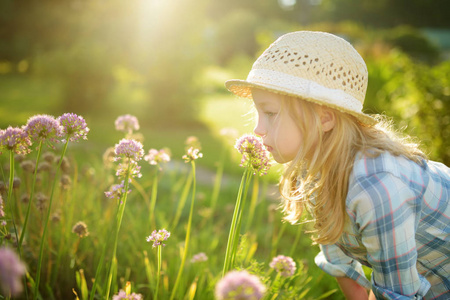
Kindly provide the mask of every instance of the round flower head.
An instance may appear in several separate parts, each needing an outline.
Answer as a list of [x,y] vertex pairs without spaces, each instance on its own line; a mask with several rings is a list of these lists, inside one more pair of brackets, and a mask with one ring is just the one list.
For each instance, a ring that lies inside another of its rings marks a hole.
[[231,271],[224,276],[217,284],[215,288],[215,295],[218,300],[227,300],[242,299],[257,300],[262,298],[264,294],[266,289],[257,276],[249,274],[247,271]]
[[80,238],[88,236],[89,234],[87,227],[87,226],[84,222],[80,221],[73,226],[72,231],[72,232],[77,234]]
[[58,142],[57,138],[61,137],[62,132],[62,128],[57,120],[53,116],[47,115],[37,115],[32,117],[28,120],[27,124],[24,129],[30,138],[35,141],[43,141]]
[[23,289],[21,277],[26,274],[26,268],[24,264],[20,261],[16,253],[12,250],[8,248],[2,247],[0,250],[0,286],[5,296],[11,295],[12,297],[17,296],[21,293]]
[[170,232],[164,229],[160,230],[154,230],[151,235],[146,238],[147,242],[151,242],[152,240],[153,244],[152,247],[154,248],[161,245],[164,246],[166,245],[162,243],[162,242],[166,240],[170,237]]
[[182,156],[186,163],[190,162],[199,158],[202,158],[203,156],[203,155],[198,148],[191,147],[187,149],[186,154]]
[[130,139],[122,139],[115,147],[114,151],[117,156],[113,159],[116,161],[124,159],[124,163],[119,164],[116,174],[116,176],[124,178],[128,175],[132,177],[141,177],[140,168],[136,162],[141,160],[144,154],[143,146],[140,142]]
[[208,259],[207,255],[203,252],[201,252],[199,253],[194,255],[191,260],[191,263],[204,262],[208,260]]
[[83,117],[77,115],[72,113],[66,113],[61,116],[57,119],[62,127],[62,134],[68,137],[70,141],[77,141],[81,138],[87,140],[87,135],[90,129],[87,126],[85,121]]
[[235,148],[243,155],[240,166],[244,167],[249,163],[252,169],[254,174],[265,175],[270,167],[269,156],[267,151],[260,138],[256,136],[249,134],[245,134],[236,141]]
[[296,268],[296,265],[294,261],[291,257],[288,257],[283,255],[279,255],[279,256],[273,258],[269,266],[274,269],[283,276],[286,277],[292,276],[295,272]]
[[144,155],[144,160],[149,162],[150,165],[157,165],[162,162],[169,162],[170,160],[170,156],[166,150],[164,149],[159,150],[159,151],[155,149],[150,149],[147,155],[145,157]]
[[115,126],[116,130],[124,132],[130,134],[135,130],[139,130],[140,126],[139,125],[138,120],[136,117],[129,114],[124,115],[120,116],[115,120]]
[[123,139],[119,142],[120,143],[115,145],[115,149],[114,149],[116,156],[116,161],[121,159],[119,158],[123,157],[128,158],[134,161],[139,161],[143,158],[144,154],[143,146],[140,142],[130,139]]
[[31,143],[30,139],[25,131],[21,128],[16,127],[14,128],[10,126],[5,130],[0,130],[0,150],[5,149],[15,152],[17,154],[26,154],[30,152],[29,147]]

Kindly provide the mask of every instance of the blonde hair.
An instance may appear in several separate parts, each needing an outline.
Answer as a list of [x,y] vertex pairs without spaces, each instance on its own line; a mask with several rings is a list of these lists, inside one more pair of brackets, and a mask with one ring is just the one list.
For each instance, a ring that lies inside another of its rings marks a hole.
[[[284,200],[282,206],[285,215],[284,219],[292,223],[298,223],[305,208],[309,210],[314,222],[313,241],[320,244],[333,244],[341,237],[347,218],[345,205],[348,189],[349,176],[352,171],[355,158],[358,152],[373,157],[387,151],[396,156],[403,156],[420,164],[426,158],[423,152],[419,150],[417,144],[411,143],[407,138],[403,138],[392,129],[392,123],[379,116],[377,124],[372,126],[363,124],[351,115],[301,99],[293,97],[285,97],[282,102],[282,108],[287,110],[296,121],[303,135],[303,143],[299,152],[292,162],[288,165],[280,181],[279,188]],[[319,112],[324,109],[328,109],[335,114],[335,127],[331,130],[323,133]]]

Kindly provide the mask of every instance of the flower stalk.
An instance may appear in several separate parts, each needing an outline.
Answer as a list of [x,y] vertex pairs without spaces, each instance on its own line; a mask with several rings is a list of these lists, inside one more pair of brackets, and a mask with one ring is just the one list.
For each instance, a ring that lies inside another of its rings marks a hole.
[[146,238],[148,242],[153,241],[153,245],[152,246],[153,248],[157,247],[157,277],[156,286],[154,294],[154,299],[156,300],[158,298],[160,281],[160,277],[162,261],[162,247],[164,247],[163,241],[167,240],[170,236],[170,232],[164,229],[158,231],[154,230],[150,236]]
[[[51,209],[53,200],[53,197],[57,181],[55,176],[52,187],[47,212],[44,223],[44,228],[40,243],[40,248],[38,262],[36,277],[35,282],[34,299],[37,299],[39,289],[40,281],[40,276],[42,265],[43,254],[44,248],[48,226],[48,222],[50,218]],[[66,152],[69,142],[69,138],[67,138],[62,151],[61,156],[58,163],[56,174],[60,171],[62,162]]]
[[[113,271],[115,267],[114,261],[117,261],[116,255],[117,251],[118,237],[123,217],[125,209],[127,198],[128,192],[123,193],[123,194],[120,202],[116,219],[116,225],[114,237],[113,248],[112,261],[108,275],[107,282],[105,290],[106,295],[106,299],[109,299],[109,295],[111,287],[113,275]],[[132,164],[130,163],[128,166],[128,170],[127,175],[125,178],[125,191],[128,191],[129,183],[129,178]]]
[[42,139],[39,143],[38,150],[35,167],[33,178],[32,185],[30,192],[30,195],[28,203],[24,221],[23,226],[18,245],[19,249],[22,246],[27,226],[30,213],[31,209],[31,204],[33,200],[34,193],[36,184],[37,172],[40,159],[42,151],[43,142]]
[[[247,196],[252,174],[265,175],[267,172],[270,166],[268,154],[262,142],[258,137],[251,135],[244,135],[236,141],[235,148],[243,155],[242,157],[240,166],[244,167],[244,172],[241,181],[236,201],[229,233],[223,269],[223,277],[234,266],[237,249],[239,241],[243,210],[245,209]],[[256,203],[256,199],[251,202]],[[258,193],[254,192],[256,198],[257,194]]]
[[192,173],[193,182],[192,189],[192,196],[188,221],[186,234],[184,250],[181,262],[176,280],[170,297],[170,300],[174,299],[176,295],[179,284],[181,279],[189,248],[190,238],[191,233],[192,221],[194,207],[196,188],[196,178],[195,161],[196,157],[191,159]]
[[157,279],[155,292],[154,297],[155,300],[159,299],[158,298],[160,281],[161,266],[162,260],[162,247],[160,244],[157,248]]
[[242,200],[246,198],[246,194],[247,188],[251,179],[251,173],[249,169],[245,168],[241,181],[238,193],[234,210],[228,238],[225,258],[223,270],[223,277],[229,271],[230,271],[235,259],[237,247],[238,239],[239,241],[240,222],[242,214],[242,209],[243,205],[241,205]]

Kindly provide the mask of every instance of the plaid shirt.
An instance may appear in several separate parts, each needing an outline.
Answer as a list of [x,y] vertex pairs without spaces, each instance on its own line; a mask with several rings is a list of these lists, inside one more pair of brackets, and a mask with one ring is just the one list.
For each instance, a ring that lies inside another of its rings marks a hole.
[[[346,208],[349,218],[341,238],[334,245],[320,245],[321,251],[316,257],[316,264],[326,272],[335,277],[350,277],[362,286],[372,290],[378,299],[450,299],[450,169],[441,163],[429,161],[420,166],[404,158],[385,153],[375,158],[358,155],[349,179],[349,187],[346,203]],[[372,268],[372,275],[370,281],[365,277],[361,264]]]

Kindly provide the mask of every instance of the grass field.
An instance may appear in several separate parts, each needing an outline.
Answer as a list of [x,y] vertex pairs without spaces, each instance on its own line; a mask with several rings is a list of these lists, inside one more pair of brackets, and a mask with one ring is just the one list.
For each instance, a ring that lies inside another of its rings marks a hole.
[[[143,139],[144,149],[168,147],[172,153],[172,161],[159,171],[145,161],[140,162],[142,177],[133,180],[118,238],[117,263],[111,263],[112,254],[106,250],[105,266],[100,275],[96,299],[105,293],[106,272],[112,264],[113,274],[112,292],[125,288],[126,282],[130,280],[133,291],[143,294],[146,299],[154,299],[155,281],[157,263],[156,250],[144,240],[155,229],[167,228],[172,234],[162,251],[162,265],[160,299],[169,299],[184,251],[190,201],[196,201],[192,222],[192,234],[187,259],[200,252],[206,253],[208,261],[200,263],[186,263],[175,299],[212,299],[215,284],[221,275],[232,214],[243,170],[239,165],[240,158],[232,143],[219,134],[221,128],[233,127],[241,134],[251,132],[253,128],[250,102],[219,93],[204,98],[200,117],[206,126],[193,128],[141,129],[139,133]],[[67,174],[71,179],[71,185],[65,188],[57,186],[51,211],[52,219],[45,244],[40,292],[43,299],[67,299],[74,297],[73,288],[80,299],[87,299],[104,246],[112,244],[110,238],[116,214],[117,203],[106,198],[104,194],[115,181],[114,170],[105,166],[102,157],[106,149],[119,142],[124,135],[114,129],[114,121],[118,116],[106,114],[98,118],[87,117],[86,121],[91,130],[87,141],[69,144],[67,155],[72,166]],[[335,280],[317,268],[313,260],[319,248],[312,245],[305,228],[281,223],[281,213],[275,209],[279,200],[276,193],[276,183],[282,167],[275,165],[267,175],[259,179],[257,189],[249,190],[249,199],[255,196],[254,206],[247,206],[245,215],[254,214],[251,224],[244,218],[242,229],[242,237],[235,267],[247,269],[261,277],[269,288],[267,299],[293,299],[294,295],[307,299],[318,299],[322,295],[337,288]],[[8,125],[19,126],[26,123],[27,118],[35,114],[58,112],[58,86],[49,82],[15,78],[6,78],[0,82],[0,117],[3,129]],[[35,278],[39,246],[47,205],[41,210],[33,202],[23,253],[30,277]],[[184,142],[188,136],[196,136],[201,141],[203,157],[197,161],[197,191],[191,198],[192,187],[189,183],[190,165],[183,162],[181,158],[185,151]],[[14,192],[14,210],[19,231],[24,219],[27,203],[20,200],[23,194],[29,194],[33,177],[17,164],[15,170],[22,183]],[[297,263],[298,271],[294,277],[285,281],[277,281],[267,264],[278,254],[290,255]],[[55,175],[51,171],[40,173],[36,191],[48,195]],[[72,232],[72,226],[80,220],[88,225],[89,236],[81,238]],[[216,173],[221,165],[224,171],[216,204],[213,203]],[[153,216],[149,214],[151,193],[154,186],[158,187],[158,196]],[[8,155],[2,154],[1,159],[5,183],[7,179]],[[326,299],[343,299],[339,293],[332,293]],[[36,160],[36,150],[27,159]],[[159,175],[156,186],[154,179],[155,171]],[[52,151],[59,156],[61,148]]]

